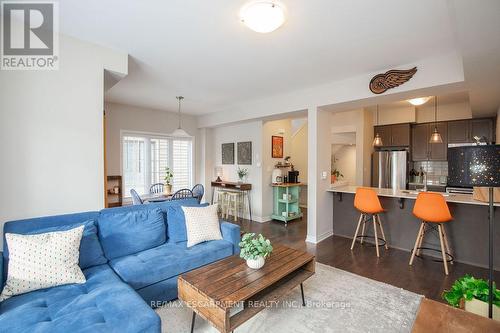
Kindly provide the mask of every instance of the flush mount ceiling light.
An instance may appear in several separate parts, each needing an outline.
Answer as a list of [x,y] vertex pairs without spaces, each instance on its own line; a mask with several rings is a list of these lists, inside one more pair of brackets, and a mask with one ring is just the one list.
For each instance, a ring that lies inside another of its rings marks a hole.
[[421,98],[416,98],[408,100],[409,103],[415,106],[423,105],[424,104],[428,101],[429,101],[431,97],[419,97]]
[[261,33],[269,33],[279,28],[285,22],[285,15],[283,7],[276,2],[272,1],[255,1],[249,3],[242,8],[240,12],[240,19],[246,26],[255,31]]

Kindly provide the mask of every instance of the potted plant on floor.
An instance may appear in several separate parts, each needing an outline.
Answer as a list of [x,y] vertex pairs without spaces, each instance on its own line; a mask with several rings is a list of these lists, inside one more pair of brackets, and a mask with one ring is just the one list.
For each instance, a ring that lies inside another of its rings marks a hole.
[[[465,276],[455,281],[450,290],[444,290],[442,297],[452,306],[459,307],[473,313],[486,317],[488,316],[488,308],[489,288],[488,281],[481,279],[477,279],[469,275],[465,275]],[[496,289],[495,283],[493,283],[493,319],[500,320],[500,290]]]
[[246,260],[248,266],[253,269],[259,269],[263,267],[265,263],[265,258],[269,256],[273,250],[273,248],[269,239],[264,238],[262,234],[257,235],[254,233],[247,233],[244,234],[240,243],[239,244],[241,250],[240,253],[240,257]]
[[167,166],[165,170],[164,185],[164,192],[166,195],[170,195],[172,192],[172,186],[173,174],[170,168],[168,167]]

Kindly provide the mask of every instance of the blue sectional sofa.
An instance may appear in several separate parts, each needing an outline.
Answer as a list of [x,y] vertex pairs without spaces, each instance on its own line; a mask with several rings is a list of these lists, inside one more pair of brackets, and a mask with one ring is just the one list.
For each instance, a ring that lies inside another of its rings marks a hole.
[[[177,297],[177,278],[180,274],[239,252],[240,229],[237,225],[221,222],[222,240],[205,242],[190,248],[186,246],[187,238],[184,217],[181,206],[198,206],[196,198],[162,203],[106,209],[99,212],[90,212],[46,217],[8,222],[4,226],[4,233],[33,234],[71,229],[79,225],[85,225],[80,248],[80,266],[87,279],[86,283],[67,285],[35,291],[12,297],[0,303],[0,332],[161,332],[160,319],[152,308]],[[0,286],[2,289],[6,278],[9,258],[7,245],[4,238],[4,247],[0,257]]]

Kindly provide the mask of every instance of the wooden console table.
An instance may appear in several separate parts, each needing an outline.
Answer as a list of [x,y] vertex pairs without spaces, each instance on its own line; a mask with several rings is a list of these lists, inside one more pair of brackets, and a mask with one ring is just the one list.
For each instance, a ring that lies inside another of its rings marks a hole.
[[247,198],[250,220],[252,220],[252,214],[251,203],[250,192],[252,188],[252,184],[248,183],[231,182],[225,181],[219,182],[213,181],[211,182],[212,194],[211,202],[213,205],[214,199],[215,189],[217,188],[231,190],[244,192]]

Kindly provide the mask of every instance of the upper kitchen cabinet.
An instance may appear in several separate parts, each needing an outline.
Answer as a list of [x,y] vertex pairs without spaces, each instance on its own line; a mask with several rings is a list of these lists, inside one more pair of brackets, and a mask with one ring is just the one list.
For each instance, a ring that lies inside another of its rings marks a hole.
[[482,118],[480,119],[476,119],[453,121],[448,122],[448,143],[471,143],[475,142],[474,137],[476,136],[481,138],[481,141],[490,143],[495,141],[494,132],[494,118]]
[[[413,161],[447,161],[447,145],[448,141],[447,124],[443,122],[429,123],[417,124],[413,126],[411,151]],[[443,142],[441,143],[428,143],[435,126],[437,126],[438,130],[441,135]]]
[[480,138],[484,142],[491,143],[495,141],[494,132],[494,119],[490,118],[486,118],[484,119],[474,119],[470,121],[470,125],[471,141],[475,142],[474,137],[476,136]]
[[457,121],[448,121],[448,143],[465,143],[470,142],[470,126],[469,120],[461,120]]
[[379,134],[382,140],[383,147],[393,147],[410,146],[410,124],[397,124],[393,125],[374,126],[374,134]]

